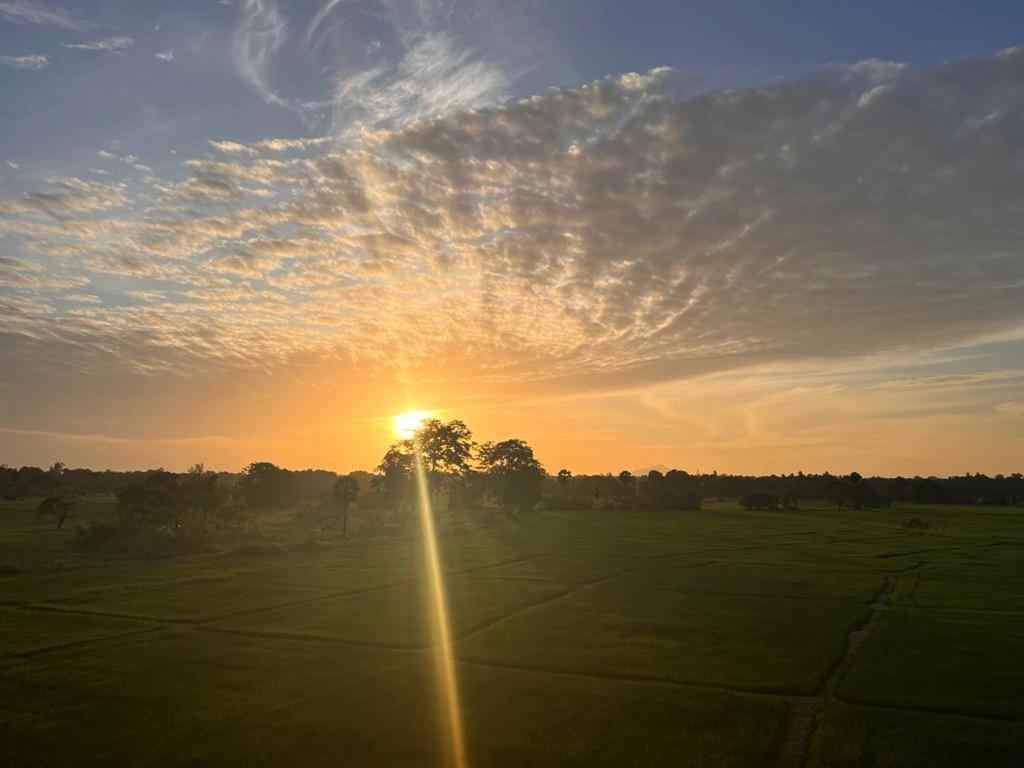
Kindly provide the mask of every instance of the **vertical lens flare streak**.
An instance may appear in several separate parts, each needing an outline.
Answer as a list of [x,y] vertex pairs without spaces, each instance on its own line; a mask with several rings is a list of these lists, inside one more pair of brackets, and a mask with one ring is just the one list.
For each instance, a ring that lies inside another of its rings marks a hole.
[[417,451],[415,458],[421,524],[425,555],[428,587],[431,603],[432,638],[434,642],[441,714],[448,731],[446,735],[450,752],[450,765],[454,768],[465,768],[466,762],[461,713],[451,640],[449,617],[438,548],[436,538],[427,477],[421,456]]

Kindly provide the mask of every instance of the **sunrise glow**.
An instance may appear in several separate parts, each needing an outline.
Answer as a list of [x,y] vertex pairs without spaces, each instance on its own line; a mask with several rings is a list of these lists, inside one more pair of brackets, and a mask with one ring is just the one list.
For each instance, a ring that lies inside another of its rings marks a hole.
[[404,439],[410,438],[419,430],[422,425],[423,421],[431,417],[432,411],[415,410],[411,410],[399,414],[393,417],[393,429],[396,435]]
[[1012,591],[1024,569],[1024,0],[816,2],[613,0],[0,0],[0,581],[0,677],[15,684],[0,710],[5,765],[324,765],[460,768],[596,766],[1024,766],[1024,666],[1015,663],[1024,599]]

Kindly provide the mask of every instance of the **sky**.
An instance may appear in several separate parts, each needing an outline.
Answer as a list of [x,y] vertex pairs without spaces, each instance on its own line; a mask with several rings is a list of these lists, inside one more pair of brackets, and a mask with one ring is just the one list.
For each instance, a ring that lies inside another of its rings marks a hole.
[[124,468],[206,466],[233,471],[256,459],[294,468],[372,469],[394,436],[390,417],[410,409],[466,420],[480,440],[526,438],[550,471],[598,472],[668,467],[707,472],[781,473],[800,470],[915,475],[1021,471],[1024,463],[1024,5],[1018,2],[665,1],[560,0],[178,0],[171,2],[0,0],[0,463]]

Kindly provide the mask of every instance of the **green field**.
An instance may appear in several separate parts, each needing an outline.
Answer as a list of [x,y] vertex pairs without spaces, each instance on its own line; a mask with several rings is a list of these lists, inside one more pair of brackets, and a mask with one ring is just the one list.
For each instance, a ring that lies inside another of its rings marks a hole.
[[[870,635],[837,680],[803,761],[812,766],[1020,766],[1024,759],[1024,513],[1013,509],[898,506],[884,511],[745,512],[723,501],[698,512],[535,512],[513,521],[442,523],[440,533],[468,752],[472,766],[768,766],[781,764],[793,697],[818,697],[847,652],[847,633],[866,622],[890,573],[896,586]],[[130,560],[77,554],[69,548],[75,524],[112,515],[113,501],[95,497],[62,532],[34,516],[35,502],[0,503],[0,755],[0,765],[427,766],[443,764],[420,545],[412,532],[317,545],[306,540],[170,559]],[[904,526],[914,516],[935,524],[921,535]]]

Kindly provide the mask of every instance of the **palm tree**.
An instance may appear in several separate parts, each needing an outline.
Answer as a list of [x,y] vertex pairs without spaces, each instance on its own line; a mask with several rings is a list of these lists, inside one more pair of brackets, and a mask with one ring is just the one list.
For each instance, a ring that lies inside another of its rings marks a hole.
[[563,468],[557,474],[557,481],[563,488],[563,497],[567,498],[569,486],[573,479],[573,475],[570,470]]

